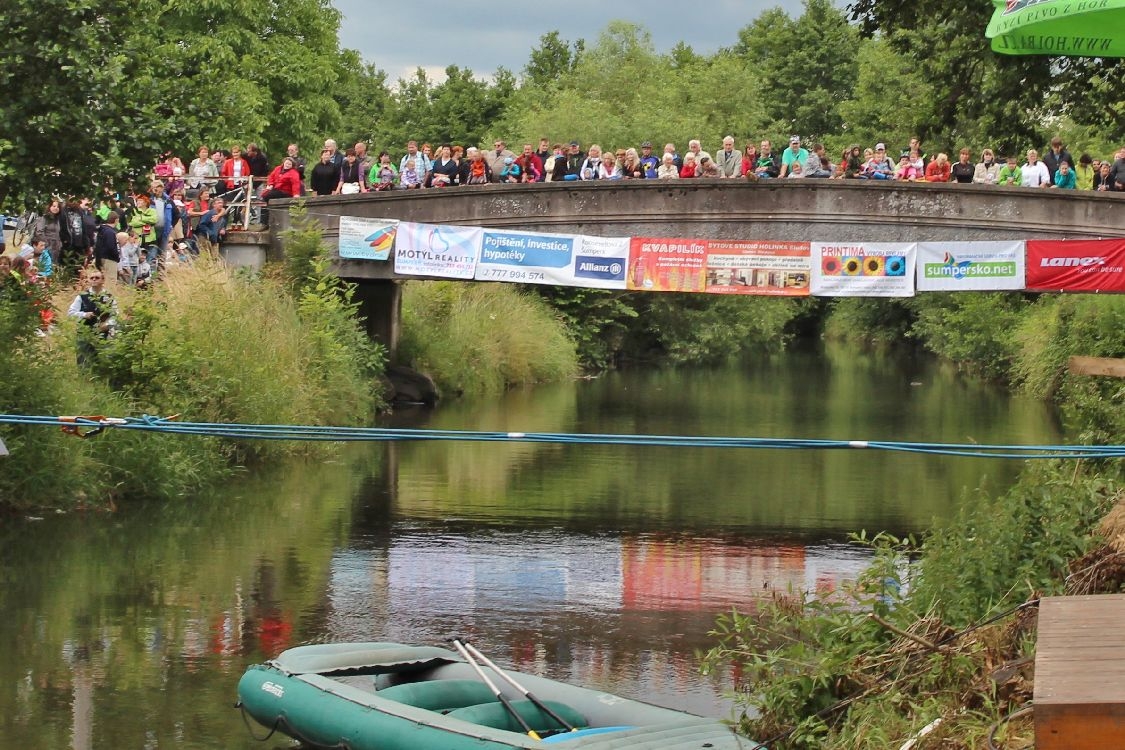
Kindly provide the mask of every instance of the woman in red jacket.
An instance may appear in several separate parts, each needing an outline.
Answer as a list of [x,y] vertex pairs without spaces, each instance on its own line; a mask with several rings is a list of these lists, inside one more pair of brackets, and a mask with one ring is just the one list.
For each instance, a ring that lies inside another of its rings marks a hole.
[[[301,190],[301,180],[293,159],[287,156],[269,175],[265,189],[261,195],[261,199],[267,202],[273,199],[286,199],[299,197]],[[262,210],[262,223],[268,227],[268,210]]]
[[951,173],[951,166],[948,160],[948,156],[943,153],[939,153],[936,159],[928,164],[925,171],[925,181],[930,182],[949,182]]

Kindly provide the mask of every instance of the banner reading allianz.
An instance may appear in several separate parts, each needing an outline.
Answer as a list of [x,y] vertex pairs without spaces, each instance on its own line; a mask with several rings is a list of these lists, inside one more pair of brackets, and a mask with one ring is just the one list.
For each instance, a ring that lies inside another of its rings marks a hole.
[[1026,288],[1031,291],[1041,291],[1125,293],[1125,240],[1028,240],[1027,248]]
[[812,243],[812,294],[818,296],[895,297],[914,297],[915,266],[917,251],[916,243]]
[[474,276],[476,280],[517,282],[613,289],[625,289],[625,272],[629,249],[629,238],[619,238],[493,230],[487,229],[483,232],[480,252]]
[[1025,247],[1022,241],[982,241],[978,242],[918,242],[917,281],[917,291],[1020,290],[1024,288],[1025,278],[1024,263]]
[[671,238],[632,238],[629,259],[628,290],[667,292],[702,292],[720,294],[744,294],[782,296],[807,296],[809,292],[810,270],[810,243],[780,241],[700,240]]

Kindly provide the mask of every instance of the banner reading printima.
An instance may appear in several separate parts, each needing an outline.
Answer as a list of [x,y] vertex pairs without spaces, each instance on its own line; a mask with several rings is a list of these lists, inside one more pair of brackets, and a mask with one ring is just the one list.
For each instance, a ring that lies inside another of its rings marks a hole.
[[473,279],[477,256],[479,252],[483,230],[477,227],[465,227],[406,222],[400,222],[395,243],[395,272],[399,274],[461,279]]
[[1026,287],[1029,291],[1061,292],[1125,293],[1125,240],[1047,240],[1027,242],[1027,256]]
[[1020,290],[1024,288],[1024,241],[983,241],[979,242],[918,242],[917,277],[917,291]]
[[398,221],[389,219],[375,219],[341,216],[339,220],[338,253],[341,258],[384,261],[389,259],[395,239]]
[[747,294],[781,296],[808,296],[810,276],[809,242],[713,240],[695,240],[672,238],[633,238],[630,246],[628,288],[641,291],[703,292],[719,294]]
[[1125,0],[993,0],[995,10],[986,30],[986,37],[991,39],[991,49],[999,53],[1017,55],[1043,55],[1089,57],[1125,57]]
[[816,296],[893,297],[914,297],[915,265],[917,250],[916,243],[812,243],[812,282],[811,293]]
[[629,238],[606,238],[572,235],[492,230],[485,229],[474,278],[483,281],[501,281],[601,288],[623,289],[625,285],[625,271],[629,246]]

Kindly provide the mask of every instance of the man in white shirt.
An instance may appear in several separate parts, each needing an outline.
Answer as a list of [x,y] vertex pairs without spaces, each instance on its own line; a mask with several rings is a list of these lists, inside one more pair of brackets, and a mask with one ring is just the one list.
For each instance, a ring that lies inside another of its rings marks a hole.
[[1027,151],[1027,162],[1022,168],[1021,186],[1029,187],[1048,188],[1052,183],[1050,174],[1046,164],[1038,159],[1038,152],[1034,149]]

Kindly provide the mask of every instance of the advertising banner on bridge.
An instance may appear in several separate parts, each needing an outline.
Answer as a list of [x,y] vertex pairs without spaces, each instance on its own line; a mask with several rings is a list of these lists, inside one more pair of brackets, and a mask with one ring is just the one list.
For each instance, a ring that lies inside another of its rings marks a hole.
[[1025,278],[1024,267],[1025,243],[1021,241],[984,241],[980,242],[918,242],[917,277],[917,291],[1020,290],[1024,288]]
[[915,266],[917,253],[916,243],[812,243],[812,294],[818,296],[897,297],[914,297]]
[[394,243],[398,221],[389,219],[376,219],[342,216],[339,220],[338,253],[341,258],[382,261],[389,260]]
[[721,294],[748,294],[782,296],[804,296],[809,294],[810,273],[809,242],[676,239],[672,238],[632,238],[630,250],[628,288],[635,290],[669,292],[703,292]]
[[1028,240],[1027,247],[1026,289],[1033,291],[1125,293],[1125,240]]
[[474,279],[484,281],[501,281],[526,283],[577,285],[573,273],[577,247],[581,241],[574,235],[521,232],[484,229],[480,251]]
[[399,274],[461,279],[472,279],[483,233],[482,228],[439,225],[408,222],[400,222],[395,243],[395,272]]
[[560,283],[589,288],[618,289],[626,289],[626,271],[629,259],[630,247],[630,237],[599,237],[583,235],[579,237],[580,243],[575,252],[572,281]]

